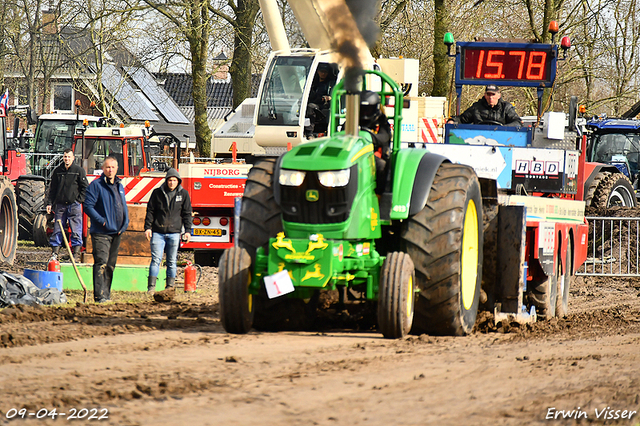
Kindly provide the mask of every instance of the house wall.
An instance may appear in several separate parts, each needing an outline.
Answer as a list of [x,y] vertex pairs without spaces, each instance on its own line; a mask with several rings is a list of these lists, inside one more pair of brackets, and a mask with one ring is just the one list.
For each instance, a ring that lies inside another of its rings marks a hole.
[[[52,100],[53,93],[48,95],[48,99],[43,110],[42,105],[42,95],[44,92],[44,82],[38,81],[36,88],[35,110],[38,115],[44,114],[52,112]],[[6,78],[5,85],[9,90],[9,108],[19,105],[18,93],[16,88],[20,86],[24,79],[16,78]],[[90,107],[91,102],[88,97],[74,89],[73,94],[73,101],[79,100],[81,105],[78,111],[79,114],[100,116],[101,114],[96,110],[92,111]],[[21,111],[17,114],[10,110],[7,114],[6,124],[7,126],[7,131],[13,131],[14,126],[14,122],[16,115],[20,119],[19,124],[19,129],[27,128],[26,117],[24,111]],[[50,87],[57,83],[69,83],[66,81],[52,80]],[[35,126],[30,126],[33,133],[35,130]],[[76,112],[75,105],[72,112]]]

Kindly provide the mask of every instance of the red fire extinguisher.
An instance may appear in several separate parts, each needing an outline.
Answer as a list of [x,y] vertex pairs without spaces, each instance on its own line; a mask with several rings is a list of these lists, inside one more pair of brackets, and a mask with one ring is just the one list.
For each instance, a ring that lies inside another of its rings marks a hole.
[[47,267],[47,271],[54,272],[60,272],[60,264],[57,258],[58,257],[53,256],[49,261]]
[[184,275],[184,292],[191,292],[196,291],[197,283],[196,278],[196,274],[197,268],[188,260],[185,268]]

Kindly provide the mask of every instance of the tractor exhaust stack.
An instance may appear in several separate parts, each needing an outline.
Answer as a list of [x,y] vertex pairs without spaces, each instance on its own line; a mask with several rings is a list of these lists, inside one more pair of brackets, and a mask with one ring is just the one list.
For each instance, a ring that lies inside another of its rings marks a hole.
[[360,92],[355,92],[353,93],[346,93],[346,111],[345,132],[347,135],[358,136],[359,132],[359,128]]

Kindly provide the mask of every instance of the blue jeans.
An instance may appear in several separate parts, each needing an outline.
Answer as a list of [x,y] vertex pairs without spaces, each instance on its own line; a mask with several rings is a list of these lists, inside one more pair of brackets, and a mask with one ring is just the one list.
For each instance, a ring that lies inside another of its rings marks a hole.
[[68,222],[71,229],[71,236],[69,242],[71,246],[83,246],[82,233],[82,214],[81,203],[75,202],[69,205],[59,204],[55,204],[53,207],[55,215],[54,222],[54,230],[50,238],[50,245],[53,247],[57,247],[63,244],[62,232],[63,232],[58,223],[58,219],[62,220],[63,227],[66,227]]
[[149,272],[149,276],[154,277],[158,276],[159,270],[163,255],[163,253],[166,253],[167,270],[166,275],[169,278],[175,278],[177,270],[176,267],[177,256],[180,240],[180,233],[170,233],[164,234],[153,231],[150,243],[152,260],[151,261]]

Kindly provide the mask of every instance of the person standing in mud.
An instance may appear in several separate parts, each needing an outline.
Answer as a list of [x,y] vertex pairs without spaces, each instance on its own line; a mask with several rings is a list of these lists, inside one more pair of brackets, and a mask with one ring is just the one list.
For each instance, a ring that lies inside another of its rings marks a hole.
[[156,282],[163,255],[165,252],[167,265],[166,278],[166,288],[170,288],[175,285],[177,254],[180,242],[180,236],[187,243],[190,239],[190,232],[192,225],[192,208],[188,191],[181,186],[182,179],[175,169],[171,168],[167,173],[164,184],[154,190],[151,195],[147,206],[144,229],[146,237],[150,242],[152,259],[149,267],[148,292],[155,292]]
[[88,183],[84,169],[74,163],[74,152],[70,149],[65,149],[62,157],[63,163],[56,167],[52,175],[48,193],[45,202],[47,214],[55,213],[54,230],[50,238],[53,256],[57,257],[63,240],[62,235],[63,230],[58,223],[59,219],[66,228],[68,222],[71,229],[70,242],[75,260],[79,261],[80,250],[83,244],[82,235],[82,212],[81,205],[84,201]]
[[99,303],[110,302],[110,294],[113,275],[117,259],[122,233],[128,228],[129,218],[126,202],[124,188],[116,174],[118,169],[118,160],[110,155],[104,161],[102,167],[103,172],[101,176],[93,181],[88,187],[84,204],[84,210],[91,220],[90,234],[93,244],[93,253],[94,261],[93,272],[94,302]]

